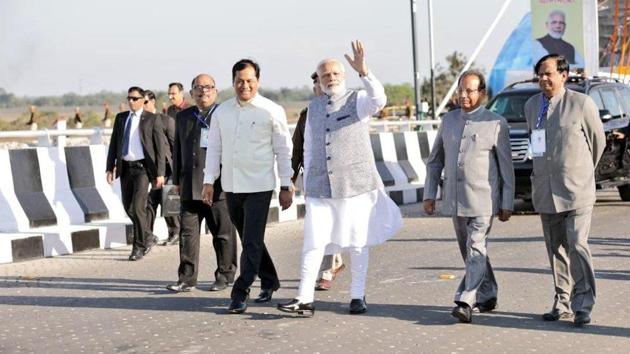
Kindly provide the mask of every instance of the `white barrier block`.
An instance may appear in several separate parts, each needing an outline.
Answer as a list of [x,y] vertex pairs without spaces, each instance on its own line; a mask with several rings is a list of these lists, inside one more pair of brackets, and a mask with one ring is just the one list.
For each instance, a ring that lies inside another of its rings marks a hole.
[[9,232],[16,232],[25,231],[30,228],[29,220],[21,206],[17,198],[15,193],[8,150],[0,150],[0,168],[2,169],[2,173],[0,173],[0,231]]

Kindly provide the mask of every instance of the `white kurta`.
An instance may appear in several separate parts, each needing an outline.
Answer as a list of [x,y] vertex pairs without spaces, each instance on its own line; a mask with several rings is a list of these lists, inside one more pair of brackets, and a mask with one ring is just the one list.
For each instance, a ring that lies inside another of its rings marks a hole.
[[[326,254],[338,253],[345,248],[360,248],[380,244],[392,237],[402,225],[402,220],[400,209],[387,195],[383,190],[377,189],[353,197],[337,199],[306,197],[305,202],[306,213],[305,218],[303,251],[326,247]],[[367,121],[385,105],[386,97],[383,85],[370,73],[361,79],[367,89],[357,92],[357,111],[361,121]],[[307,122],[305,129],[304,138],[304,171],[308,171],[311,159],[312,143],[311,131]],[[305,172],[304,179],[306,184],[309,175]]]

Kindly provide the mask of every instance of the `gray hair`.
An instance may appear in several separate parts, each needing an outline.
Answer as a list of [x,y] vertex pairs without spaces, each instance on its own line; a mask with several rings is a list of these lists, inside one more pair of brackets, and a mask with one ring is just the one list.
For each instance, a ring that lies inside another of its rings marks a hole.
[[548,23],[552,17],[556,15],[560,15],[566,22],[566,15],[564,11],[557,9],[550,11],[547,20]]
[[317,71],[318,75],[321,75],[321,71],[320,70],[325,64],[332,63],[337,64],[341,71],[341,72],[345,72],[345,68],[342,62],[336,59],[330,58],[326,58],[328,59],[324,59],[318,63],[317,67]]

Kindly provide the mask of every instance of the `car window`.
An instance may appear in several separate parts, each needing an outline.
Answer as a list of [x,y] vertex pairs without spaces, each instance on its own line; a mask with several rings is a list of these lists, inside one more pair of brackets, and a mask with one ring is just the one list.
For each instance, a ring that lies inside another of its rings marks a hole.
[[617,117],[621,116],[622,112],[619,101],[615,92],[611,86],[610,88],[604,88],[600,90],[601,95],[605,110],[606,109],[611,113],[613,117]]
[[601,110],[605,109],[604,106],[599,90],[592,90],[589,92],[589,96],[593,99],[597,106],[599,110]]
[[524,106],[526,102],[535,92],[533,93],[524,93],[521,95],[498,95],[488,108],[491,111],[504,117],[509,122],[525,122],[526,120],[524,114]]
[[625,86],[618,86],[617,89],[618,89],[619,95],[621,98],[621,102],[623,109],[623,110],[628,116],[630,113],[630,88]]

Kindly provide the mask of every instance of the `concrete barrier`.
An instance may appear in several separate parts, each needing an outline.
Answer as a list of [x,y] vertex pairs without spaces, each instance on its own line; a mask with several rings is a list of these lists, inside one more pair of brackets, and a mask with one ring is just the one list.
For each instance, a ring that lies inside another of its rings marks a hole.
[[32,149],[0,150],[0,161],[4,172],[0,181],[0,209],[12,215],[0,220],[0,238],[3,244],[11,243],[11,254],[3,250],[2,261],[13,261],[41,256],[45,257],[75,252],[99,246],[99,238],[102,228],[72,224],[77,220],[71,217],[80,208],[73,197],[68,197],[63,181],[63,176],[67,177],[64,163],[58,159],[53,147]]
[[[108,146],[102,145],[39,148],[33,149],[0,150],[0,168],[7,172],[0,175],[0,233],[0,263],[70,253],[92,248],[107,248],[121,246],[129,243],[133,235],[131,224],[122,206],[120,195],[120,183],[117,178],[113,187],[107,184],[105,178],[105,163]],[[385,186],[385,190],[397,204],[415,203],[422,200],[425,175],[425,163],[436,135],[437,131],[406,131],[391,133],[373,133],[370,137],[377,168]],[[302,218],[305,212],[303,195],[298,191],[289,210],[281,211],[278,200],[278,191],[274,191],[267,222],[281,222]],[[167,237],[167,229],[163,217],[156,220],[155,233],[163,239]]]
[[371,138],[377,164],[377,169],[380,162],[379,173],[391,182],[386,184],[384,178],[385,190],[398,205],[421,202],[422,198],[426,173],[426,168],[425,164],[436,136],[436,131],[417,132],[413,131],[408,132],[386,133],[373,134]]

